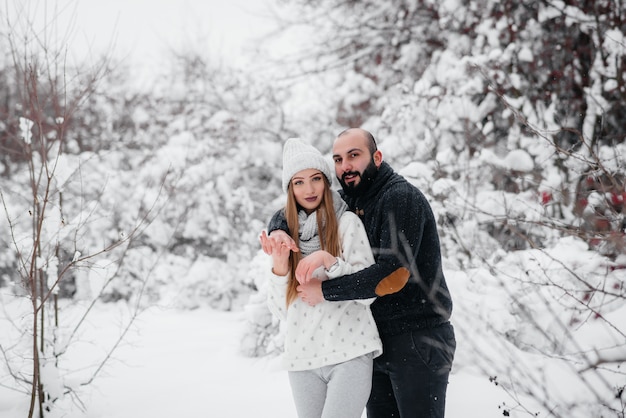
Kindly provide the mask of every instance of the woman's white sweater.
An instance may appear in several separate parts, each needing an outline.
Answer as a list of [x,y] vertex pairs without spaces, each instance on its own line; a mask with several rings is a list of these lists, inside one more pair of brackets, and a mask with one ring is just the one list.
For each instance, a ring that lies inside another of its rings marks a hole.
[[[286,299],[287,276],[270,275],[268,290],[268,304],[270,311],[280,319],[285,330],[283,365],[289,371],[307,370],[343,362],[371,352],[375,358],[382,353],[382,344],[369,306],[375,299],[370,299],[335,302],[324,301],[313,307],[298,298],[287,308]],[[322,280],[328,280],[361,270],[375,262],[365,230],[361,221],[354,213],[346,211],[339,220],[339,229],[342,246],[342,256],[328,271],[321,267],[313,275]]]

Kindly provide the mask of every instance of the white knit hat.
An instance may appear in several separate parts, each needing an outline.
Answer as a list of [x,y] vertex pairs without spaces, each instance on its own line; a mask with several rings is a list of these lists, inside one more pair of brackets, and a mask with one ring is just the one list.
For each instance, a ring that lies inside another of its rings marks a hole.
[[284,191],[287,191],[288,185],[294,175],[301,170],[310,169],[316,169],[322,172],[331,184],[332,182],[332,170],[330,165],[322,155],[321,152],[312,146],[307,144],[301,138],[290,138],[284,143],[283,154],[283,162],[282,185]]

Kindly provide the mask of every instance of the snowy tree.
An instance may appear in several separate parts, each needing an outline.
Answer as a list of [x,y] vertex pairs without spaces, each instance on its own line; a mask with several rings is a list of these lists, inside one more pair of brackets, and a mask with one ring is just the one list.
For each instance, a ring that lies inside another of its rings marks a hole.
[[[137,206],[127,204],[127,217],[120,221],[110,216],[114,202],[106,200],[106,181],[117,176],[110,176],[102,154],[95,152],[97,141],[88,142],[83,135],[103,121],[99,118],[80,119],[82,106],[98,92],[98,87],[109,74],[109,58],[105,55],[94,62],[76,64],[62,59],[66,54],[72,29],[61,28],[57,21],[60,15],[19,3],[13,9],[7,4],[3,14],[7,29],[0,39],[0,48],[7,59],[0,62],[2,77],[8,82],[2,84],[2,123],[0,127],[0,146],[2,150],[0,165],[1,244],[4,250],[0,259],[1,284],[7,288],[11,297],[2,300],[3,307],[16,307],[16,316],[7,318],[12,325],[0,344],[2,385],[9,384],[30,398],[28,416],[42,417],[53,412],[56,403],[68,398],[80,402],[81,388],[89,384],[98,376],[140,311],[138,303],[130,306],[130,316],[124,319],[124,326],[108,347],[78,373],[67,370],[67,357],[87,326],[89,314],[98,301],[117,296],[111,288],[135,240],[149,222],[158,199]],[[142,296],[142,287],[137,285],[132,293],[136,303]],[[40,18],[44,21],[43,30],[39,30]],[[68,301],[68,296],[75,296],[75,301]]]

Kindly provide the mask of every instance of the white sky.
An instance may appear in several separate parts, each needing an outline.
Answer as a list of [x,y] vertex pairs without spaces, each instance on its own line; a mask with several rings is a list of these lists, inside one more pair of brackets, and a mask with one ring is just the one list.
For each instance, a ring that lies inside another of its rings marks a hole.
[[[51,21],[51,17],[57,14],[61,33],[65,30],[70,33],[69,45],[79,61],[90,55],[88,51],[106,51],[113,44],[113,56],[131,63],[135,68],[157,66],[167,50],[184,50],[190,48],[208,53],[213,57],[227,58],[229,62],[240,65],[245,61],[245,56],[257,47],[253,41],[271,28],[271,21],[268,17],[271,0],[68,0],[17,0],[0,5],[0,18],[4,21],[7,14],[12,21],[20,22],[26,14],[37,22]],[[21,20],[10,16],[22,16]]]
[[97,37],[106,42],[116,32],[119,46],[130,49],[133,53],[152,54],[161,48],[178,46],[182,43],[199,42],[208,42],[210,46],[218,48],[237,49],[245,42],[260,34],[265,21],[252,13],[262,13],[265,2],[252,0],[112,0],[105,1],[97,0],[78,0],[78,15],[85,19],[86,33],[91,34],[93,28],[98,27]]

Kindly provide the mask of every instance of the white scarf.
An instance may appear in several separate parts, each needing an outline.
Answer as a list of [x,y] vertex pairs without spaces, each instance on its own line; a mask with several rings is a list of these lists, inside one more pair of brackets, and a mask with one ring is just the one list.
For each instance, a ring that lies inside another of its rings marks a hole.
[[[308,215],[304,210],[300,210],[298,214],[299,224],[299,246],[302,256],[305,256],[317,250],[321,249],[320,239],[318,234],[317,215],[317,210]],[[333,202],[336,216],[338,221],[347,209],[347,205],[338,193],[333,190],[332,192]]]

